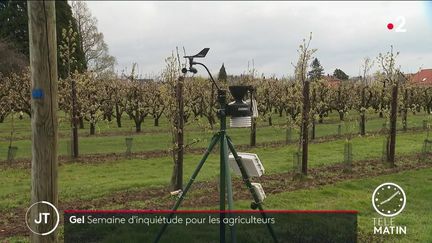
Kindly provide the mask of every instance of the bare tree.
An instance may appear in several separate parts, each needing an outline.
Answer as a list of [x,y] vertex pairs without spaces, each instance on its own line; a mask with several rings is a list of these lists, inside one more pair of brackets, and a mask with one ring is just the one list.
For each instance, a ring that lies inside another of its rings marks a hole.
[[362,73],[362,82],[367,85],[369,84],[369,73],[374,64],[374,61],[369,58],[370,57],[366,57],[363,59],[363,63],[361,67]]
[[[70,108],[65,111],[70,112],[71,118],[71,134],[72,144],[71,142],[72,156],[73,158],[77,158],[79,154],[78,131],[78,126],[79,120],[76,102],[77,104],[76,80],[73,78],[71,78],[71,74],[75,65],[74,65],[77,61],[74,55],[76,51],[77,32],[73,31],[72,22],[69,22],[69,25],[67,29],[63,28],[62,31],[62,38],[61,42],[59,46],[59,52],[62,65],[66,68],[66,80],[63,82],[60,78],[59,83],[59,87],[63,88],[70,85]],[[64,96],[64,93],[59,90],[59,95],[60,99],[66,98],[68,96]],[[63,83],[66,82],[71,85]],[[62,105],[59,106],[62,107]]]
[[309,99],[310,91],[310,82],[307,78],[307,69],[309,65],[309,61],[311,60],[312,56],[316,51],[316,49],[309,49],[310,43],[312,38],[312,34],[311,32],[308,41],[305,39],[303,39],[303,43],[299,46],[298,52],[299,56],[297,64],[295,67],[295,74],[297,81],[301,83],[303,87],[303,106],[302,110],[301,131],[301,137],[299,145],[299,151],[301,148],[302,154],[302,166],[301,170],[303,175],[307,175],[308,155],[308,130],[310,111],[310,97]]
[[183,162],[185,145],[184,144],[184,118],[183,114],[184,108],[184,98],[183,94],[184,76],[180,76],[181,74],[180,70],[182,65],[180,61],[179,54],[177,48],[177,55],[173,53],[168,57],[165,60],[166,65],[162,73],[162,79],[164,84],[162,88],[161,93],[164,97],[165,106],[167,111],[165,114],[169,120],[173,146],[172,150],[173,168],[171,179],[171,187],[175,190],[182,189],[183,183]]
[[[398,86],[400,78],[403,76],[399,70],[401,68],[396,68],[396,59],[400,52],[393,53],[393,46],[391,46],[391,50],[385,54],[380,53],[377,59],[378,59],[380,66],[383,71],[385,78],[385,82],[389,85],[391,85],[391,100],[390,121],[390,125],[388,145],[387,161],[391,167],[395,167],[395,156],[396,134],[397,108],[398,104]],[[383,90],[384,94],[385,87],[384,85]]]
[[137,79],[135,73],[136,63],[134,63],[132,69],[131,74],[128,79],[126,87],[126,93],[125,111],[133,121],[134,121],[137,133],[141,132],[142,124],[144,120],[150,113],[149,93],[148,84]]
[[85,63],[87,68],[93,71],[97,74],[112,70],[116,62],[116,58],[110,55],[109,54],[108,46],[105,42],[103,33],[99,32],[97,25],[97,20],[91,13],[88,7],[86,2],[82,1],[73,1],[71,4],[73,15],[77,22],[78,34],[81,40],[81,49],[83,50],[85,57]]

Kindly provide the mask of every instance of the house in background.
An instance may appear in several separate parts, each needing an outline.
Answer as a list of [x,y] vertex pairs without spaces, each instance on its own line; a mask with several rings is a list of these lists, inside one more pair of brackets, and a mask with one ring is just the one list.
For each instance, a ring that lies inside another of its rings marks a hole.
[[331,75],[327,74],[328,75],[323,77],[323,78],[328,86],[329,87],[333,88],[337,88],[341,85],[342,81],[342,80]]
[[417,86],[432,86],[432,69],[423,69],[416,73],[409,76],[409,80],[410,84]]

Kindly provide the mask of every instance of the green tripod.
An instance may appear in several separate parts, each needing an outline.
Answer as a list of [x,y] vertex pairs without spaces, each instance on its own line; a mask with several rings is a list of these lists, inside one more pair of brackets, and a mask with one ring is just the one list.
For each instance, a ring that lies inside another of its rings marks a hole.
[[[244,182],[252,195],[254,201],[252,205],[254,209],[258,208],[263,219],[267,219],[266,213],[263,211],[263,207],[257,194],[251,183],[241,158],[237,153],[231,140],[226,131],[226,119],[227,115],[226,106],[226,90],[222,90],[218,88],[218,100],[220,107],[218,114],[220,121],[220,130],[213,137],[209,145],[202,158],[198,164],[189,181],[181,193],[172,210],[172,211],[176,211],[179,207],[211,152],[218,142],[220,145],[220,214],[220,243],[226,243],[226,234],[225,225],[223,220],[227,217],[226,213],[227,213],[229,218],[234,215],[229,211],[233,210],[233,197],[231,176],[228,164],[228,150],[232,153],[239,168]],[[234,224],[233,226],[229,226],[230,230],[230,238],[232,243],[237,242],[236,237],[236,229]],[[158,243],[169,224],[164,224],[154,241]],[[271,225],[268,222],[266,225],[274,242],[278,242],[274,231]],[[170,212],[169,218],[174,217],[174,212]],[[228,211],[226,212],[226,198],[228,203]]]

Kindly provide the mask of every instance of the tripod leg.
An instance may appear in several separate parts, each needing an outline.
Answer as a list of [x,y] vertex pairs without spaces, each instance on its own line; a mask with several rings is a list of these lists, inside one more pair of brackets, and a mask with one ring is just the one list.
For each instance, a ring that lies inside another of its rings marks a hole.
[[[214,135],[210,143],[201,160],[197,166],[190,179],[188,183],[181,194],[179,198],[172,209],[172,211],[176,211],[184,199],[186,194],[192,185],[200,170],[204,164],[214,147],[220,139],[221,138],[221,134],[219,133],[215,135]],[[166,229],[168,225],[169,224],[164,224],[160,231],[159,232],[154,242],[159,242],[160,239],[162,235]],[[169,216],[167,217],[170,219],[174,216],[174,212],[171,212]]]
[[[225,134],[223,134],[221,138],[221,153],[220,157],[221,161],[221,167],[222,165],[224,170],[225,176],[225,178],[220,178],[225,180],[227,191],[228,210],[230,211],[234,209],[233,202],[232,182],[228,162],[228,153],[227,138]],[[236,243],[236,228],[235,224],[231,226],[230,227],[230,231],[231,243]],[[229,212],[229,216],[230,218],[234,216],[232,212]],[[222,226],[221,229],[222,231]]]
[[[242,162],[241,157],[239,157],[232,143],[230,138],[227,136],[227,140],[228,146],[236,161],[242,175],[243,180],[249,190],[250,191],[255,202],[257,204],[263,218],[263,219],[267,219],[267,216],[263,210],[263,208],[259,200],[259,198],[250,181]],[[272,237],[274,242],[278,242],[274,231],[271,225],[267,222],[267,227]]]
[[222,132],[220,138],[220,187],[219,185],[220,192],[220,204],[219,211],[220,209],[219,218],[220,222],[219,227],[219,233],[220,243],[225,243],[226,239],[225,234],[225,226],[224,222],[226,206],[225,204],[226,196],[226,176],[225,163],[224,161],[226,157],[224,150],[225,146],[224,145],[225,138],[225,134],[226,133]]

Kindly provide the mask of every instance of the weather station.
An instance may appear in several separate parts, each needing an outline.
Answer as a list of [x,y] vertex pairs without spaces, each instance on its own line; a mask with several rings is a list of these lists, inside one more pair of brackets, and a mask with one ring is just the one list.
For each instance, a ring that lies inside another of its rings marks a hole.
[[[194,61],[197,58],[204,58],[207,54],[210,48],[205,48],[197,54],[192,56],[183,56],[188,59],[189,67],[181,69],[184,76],[189,72],[195,74],[199,71],[194,66],[199,65],[205,68],[210,78],[210,80],[217,89],[217,98],[219,105],[219,109],[217,113],[220,123],[220,130],[213,136],[209,145],[201,160],[196,167],[189,181],[183,190],[179,190],[173,193],[179,197],[171,210],[176,211],[182,202],[214,147],[219,143],[220,153],[220,175],[219,182],[220,194],[219,217],[220,221],[219,238],[221,243],[226,242],[226,231],[224,218],[235,218],[233,211],[234,207],[232,183],[230,166],[236,174],[241,175],[242,179],[254,199],[250,208],[259,210],[264,221],[268,218],[263,208],[262,203],[266,196],[261,183],[251,183],[251,177],[258,177],[264,174],[264,168],[260,160],[256,154],[246,153],[237,153],[231,139],[227,134],[227,117],[230,117],[230,127],[236,128],[245,127],[250,127],[252,117],[258,116],[256,102],[253,98],[254,87],[250,86],[230,86],[229,90],[234,99],[232,103],[227,103],[227,91],[219,87],[213,78],[208,68],[202,63]],[[228,226],[230,230],[230,242],[237,242],[236,235],[236,226],[230,224]],[[154,242],[159,242],[169,224],[164,224],[158,234]],[[278,242],[274,231],[270,223],[266,223],[267,228],[274,242]],[[247,102],[244,99],[249,91],[251,99]],[[168,217],[170,218],[174,216],[173,211]]]

